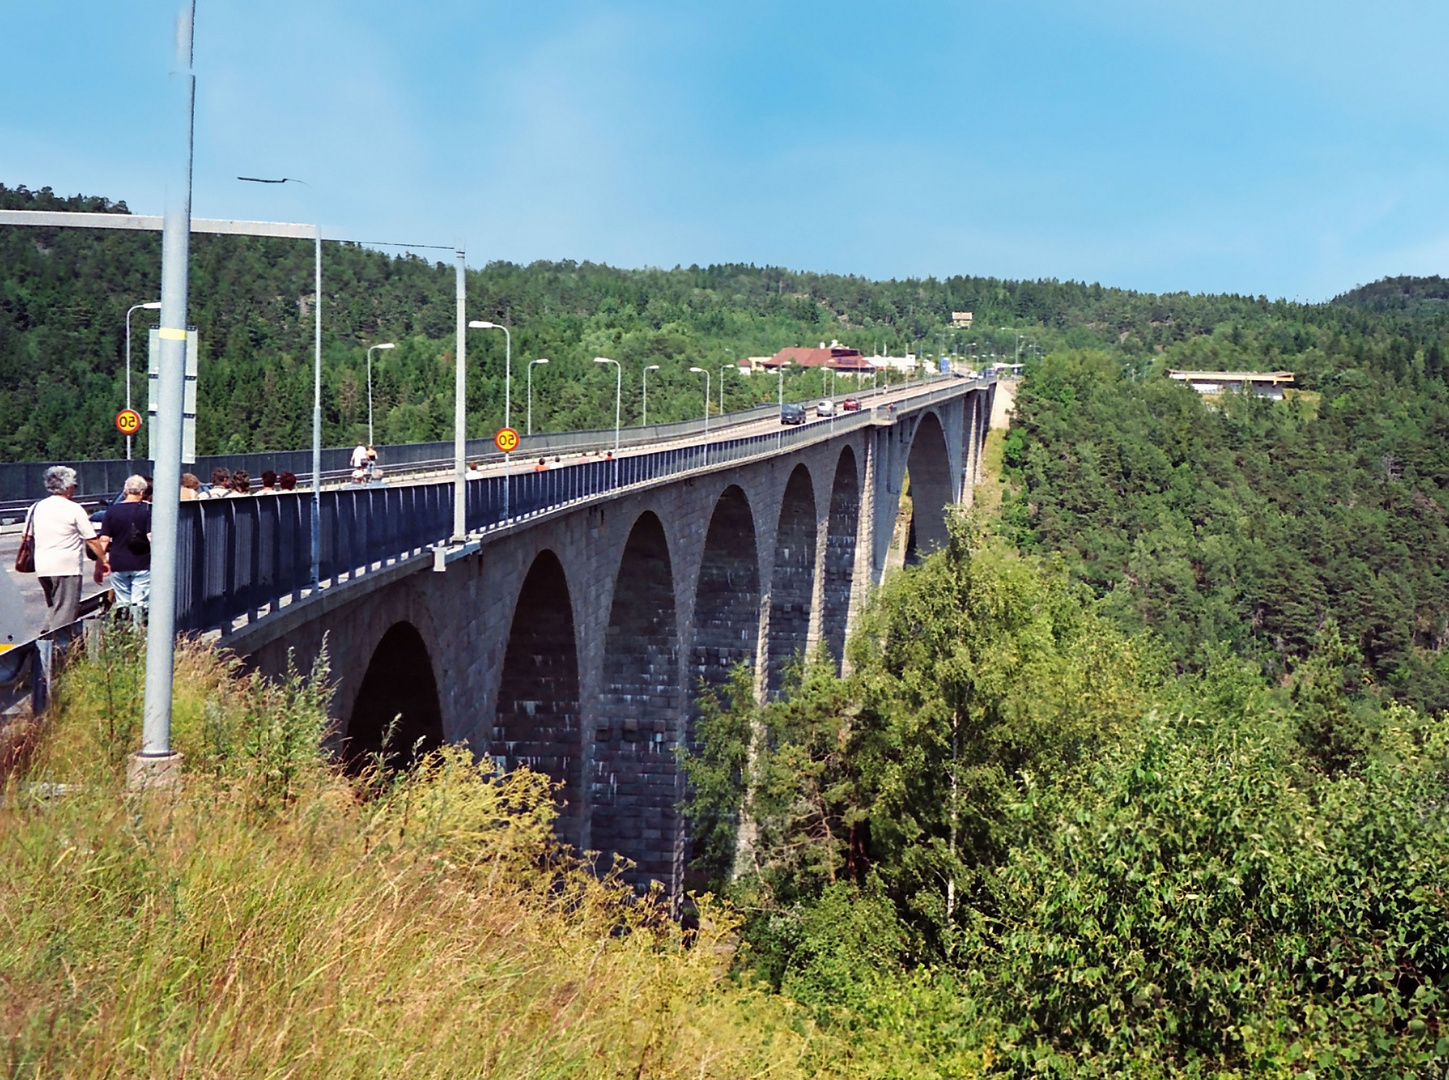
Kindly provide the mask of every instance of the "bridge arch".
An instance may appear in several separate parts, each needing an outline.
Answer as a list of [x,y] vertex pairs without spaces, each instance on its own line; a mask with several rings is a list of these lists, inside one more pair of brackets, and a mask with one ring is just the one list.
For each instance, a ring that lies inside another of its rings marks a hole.
[[405,768],[422,755],[438,749],[444,741],[441,706],[431,659],[420,632],[410,621],[398,621],[387,630],[375,648],[360,685],[346,729],[343,757],[353,769],[363,768],[381,754],[387,766]]
[[775,538],[769,599],[767,692],[773,697],[781,690],[785,670],[793,659],[805,651],[808,639],[816,557],[817,518],[813,484],[809,470],[801,463],[791,473],[784,491]]
[[732,668],[742,661],[753,663],[756,657],[760,622],[760,582],[754,518],[746,495],[738,485],[730,485],[717,500],[711,516],[696,584],[689,691],[692,697],[700,680],[712,687],[725,683]]
[[489,752],[505,769],[525,765],[561,784],[571,803],[579,803],[581,748],[579,664],[573,607],[565,571],[556,553],[545,549],[534,558],[517,598],[504,657]]
[[848,444],[842,449],[836,464],[827,521],[821,620],[822,637],[838,668],[842,662],[854,573],[860,509],[860,485],[856,455]]
[[676,850],[677,765],[675,755],[680,717],[680,670],[673,574],[667,537],[660,519],[650,510],[637,517],[624,547],[604,639],[602,681],[591,774],[592,808],[591,847],[603,853],[605,870],[615,852],[636,863],[625,879],[640,887],[655,879],[672,888],[682,850]]
[[953,499],[950,456],[943,426],[934,411],[927,411],[921,417],[914,431],[907,461],[912,512],[909,538],[907,544],[907,562],[945,546],[949,538],[946,523],[946,507]]

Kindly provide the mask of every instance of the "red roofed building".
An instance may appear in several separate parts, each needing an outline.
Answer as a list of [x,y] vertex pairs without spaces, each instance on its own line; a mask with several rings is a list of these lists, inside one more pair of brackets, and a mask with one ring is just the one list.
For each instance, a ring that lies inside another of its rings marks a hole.
[[873,370],[859,350],[841,345],[838,341],[832,341],[828,346],[824,344],[814,348],[797,346],[784,348],[768,359],[761,362],[759,366],[763,369],[773,371],[786,364],[802,367],[827,367],[840,372],[868,372]]

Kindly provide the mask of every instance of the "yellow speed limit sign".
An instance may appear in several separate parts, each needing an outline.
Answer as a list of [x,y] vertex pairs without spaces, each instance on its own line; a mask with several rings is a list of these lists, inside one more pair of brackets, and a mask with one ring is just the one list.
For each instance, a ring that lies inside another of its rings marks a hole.
[[115,426],[120,433],[130,436],[136,433],[141,428],[141,416],[133,409],[124,409],[119,412],[115,419]]
[[503,428],[496,433],[494,441],[498,449],[505,453],[510,453],[517,448],[520,440],[518,432],[511,428]]

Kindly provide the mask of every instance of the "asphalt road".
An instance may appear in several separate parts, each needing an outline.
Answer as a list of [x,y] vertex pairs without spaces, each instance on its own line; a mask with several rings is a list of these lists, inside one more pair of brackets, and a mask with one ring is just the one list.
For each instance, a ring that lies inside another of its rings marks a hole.
[[[501,461],[487,462],[476,475],[531,472],[539,457],[544,457],[549,467],[560,466],[602,457],[602,452],[584,454],[566,451],[558,454],[542,453],[537,456],[518,454],[506,465]],[[876,395],[867,387],[856,395],[867,413],[873,405],[883,410],[888,404],[912,397],[941,384],[923,386],[919,381],[897,385]],[[776,412],[747,423],[711,428],[710,436],[718,438],[739,438],[779,431],[782,426]],[[451,475],[451,465],[426,471],[408,470],[401,466],[391,472],[384,460],[378,463],[386,483],[409,484],[433,482]],[[675,439],[621,446],[618,457],[622,458],[696,444],[704,440],[698,432]],[[830,418],[816,418],[817,398],[800,403],[807,408],[807,424],[830,424]],[[846,418],[853,414],[838,410],[836,418]],[[345,483],[327,486],[346,487]]]
[[[11,586],[0,589],[0,604],[5,609],[0,611],[0,644],[9,636],[16,635],[13,640],[22,641],[32,637],[42,629],[46,615],[44,599],[36,574],[18,574],[14,569],[15,556],[18,549],[21,533],[17,530],[0,534],[0,563]],[[96,586],[88,574],[83,579],[83,599],[105,590],[104,586]]]

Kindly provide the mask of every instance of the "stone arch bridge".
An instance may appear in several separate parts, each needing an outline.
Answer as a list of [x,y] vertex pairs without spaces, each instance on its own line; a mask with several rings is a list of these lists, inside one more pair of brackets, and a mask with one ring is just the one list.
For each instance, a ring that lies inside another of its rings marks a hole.
[[[790,659],[823,643],[838,662],[860,604],[904,545],[923,553],[945,542],[947,504],[969,500],[991,411],[994,384],[957,382],[836,432],[820,421],[790,446],[605,493],[512,522],[444,558],[407,560],[282,608],[228,635],[223,641],[267,674],[284,671],[289,650],[306,667],[326,642],[337,687],[332,706],[350,753],[380,749],[385,728],[398,716],[393,745],[464,743],[511,768],[522,762],[562,782],[565,800],[559,834],[580,849],[623,855],[635,865],[625,875],[640,887],[653,879],[676,891],[682,879],[686,839],[679,809],[685,791],[675,749],[690,740],[692,700],[699,680],[719,685],[739,660],[754,665],[758,694],[773,694]],[[912,506],[909,526],[898,520],[907,473]]]

